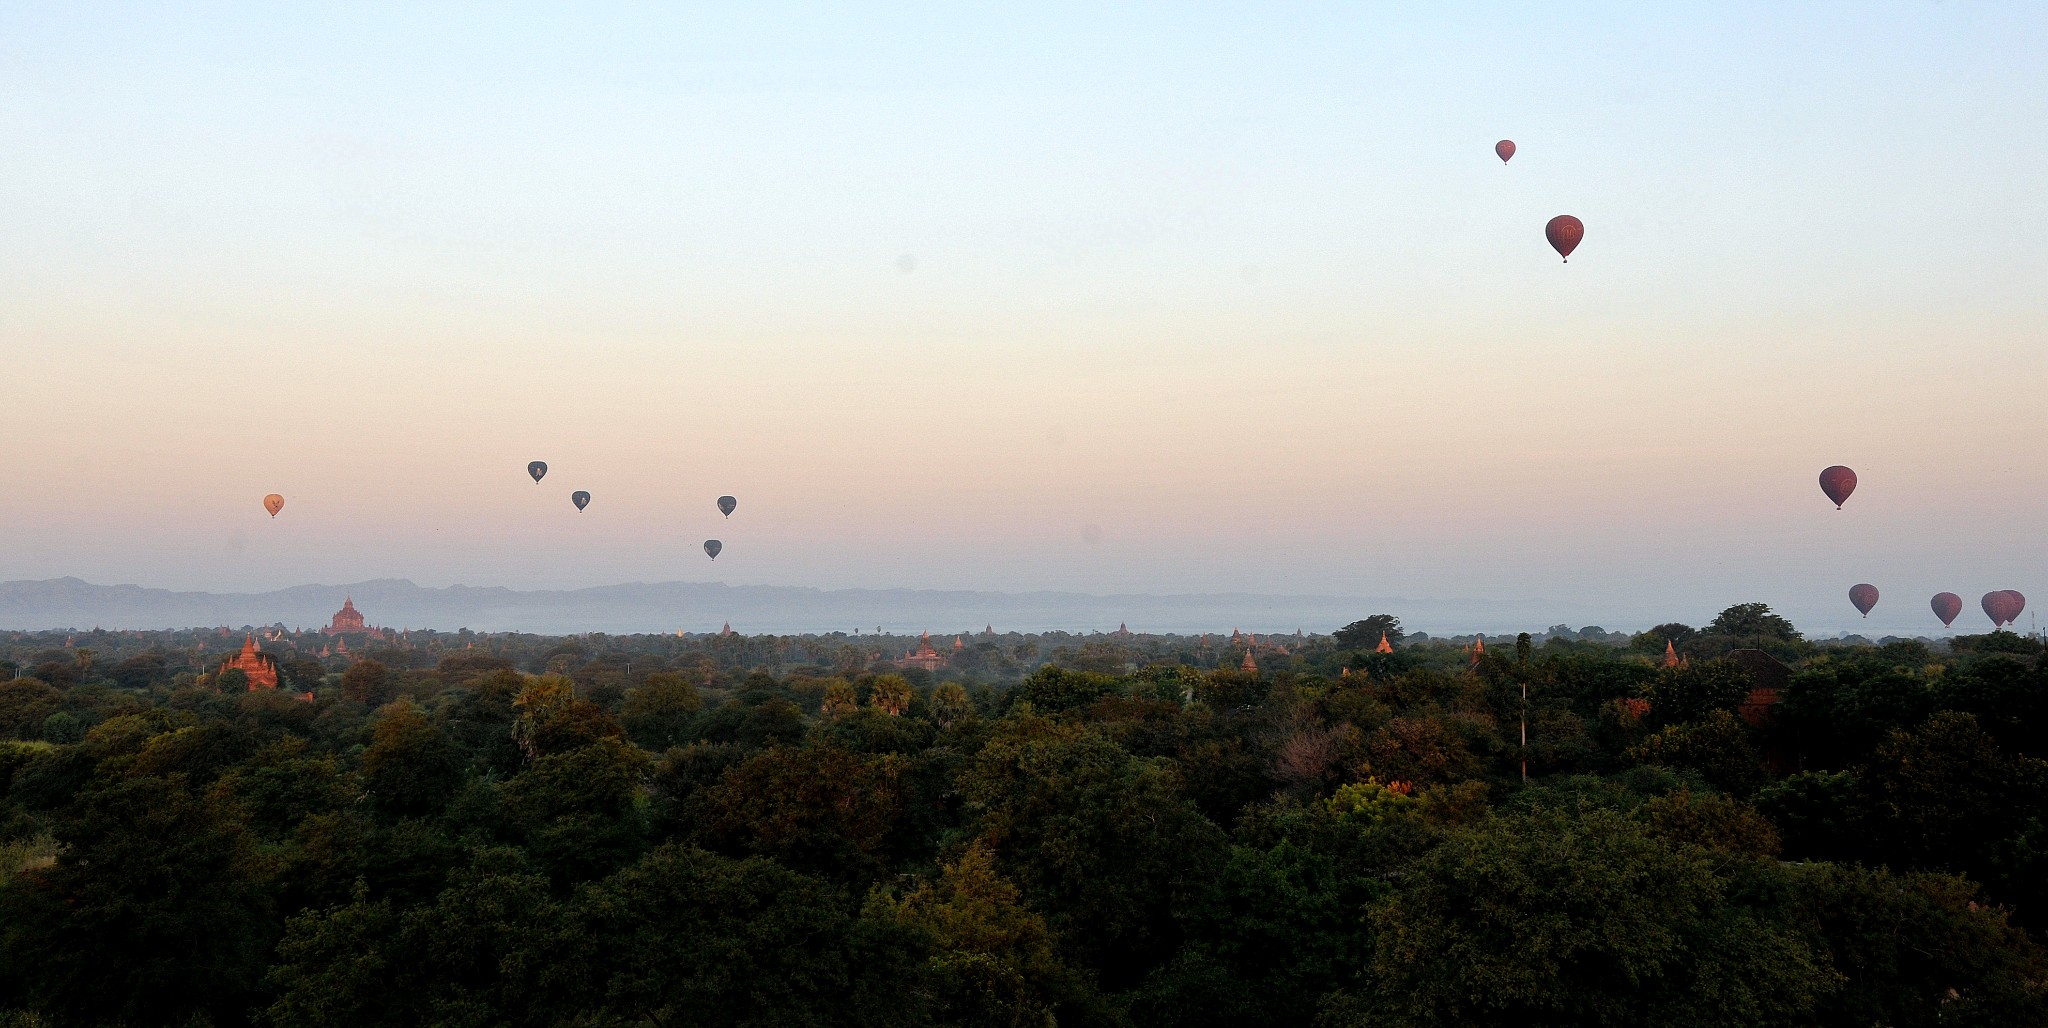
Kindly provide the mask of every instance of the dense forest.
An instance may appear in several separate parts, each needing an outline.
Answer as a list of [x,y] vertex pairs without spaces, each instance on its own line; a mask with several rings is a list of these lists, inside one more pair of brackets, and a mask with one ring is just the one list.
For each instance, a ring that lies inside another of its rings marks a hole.
[[[1385,614],[1327,636],[970,635],[933,641],[941,661],[903,661],[911,642],[883,637],[531,636],[436,633],[332,641],[276,631],[0,633],[0,1025],[1054,1025],[2048,1025],[2048,673],[2038,641],[2006,632],[1947,640],[1811,641],[1760,604],[1746,604],[1697,629],[1674,623],[1632,636],[1589,629],[1470,644],[1408,636]],[[248,634],[263,643],[278,689],[222,666]]]

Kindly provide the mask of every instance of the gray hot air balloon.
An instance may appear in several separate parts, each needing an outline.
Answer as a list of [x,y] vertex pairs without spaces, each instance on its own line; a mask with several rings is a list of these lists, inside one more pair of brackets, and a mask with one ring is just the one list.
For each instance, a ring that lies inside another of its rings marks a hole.
[[703,545],[704,550],[710,558],[715,560],[722,549],[722,544],[719,540],[713,539],[705,541]]
[[589,492],[580,490],[573,493],[571,499],[576,508],[579,512],[585,509],[589,504],[591,497]]
[[732,514],[736,507],[736,498],[730,495],[719,496],[716,502],[723,515],[728,517]]
[[547,464],[542,461],[531,461],[527,467],[528,472],[537,485],[545,475],[547,471]]

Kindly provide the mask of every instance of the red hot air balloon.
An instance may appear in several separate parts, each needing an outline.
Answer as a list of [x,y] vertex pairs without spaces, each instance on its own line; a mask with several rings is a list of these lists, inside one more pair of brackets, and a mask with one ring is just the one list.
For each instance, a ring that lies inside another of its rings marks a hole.
[[1568,264],[1568,258],[1582,239],[1584,234],[1584,226],[1580,220],[1570,215],[1559,215],[1548,222],[1545,229],[1546,239]]
[[1953,622],[1962,612],[1963,602],[1960,596],[1951,592],[1941,592],[1932,597],[1930,604],[1932,610],[1945,627],[1951,627]]
[[1849,597],[1853,605],[1866,617],[1878,602],[1879,592],[1875,586],[1866,583],[1853,586],[1849,592]]
[[285,505],[284,496],[273,493],[265,496],[263,500],[263,505],[272,518],[275,518]]
[[1855,490],[1857,483],[1857,477],[1854,471],[1846,466],[1830,466],[1820,473],[1819,480],[1820,485],[1826,495],[1839,509]]
[[2023,596],[2013,590],[1999,590],[1985,594],[1981,601],[1982,608],[1995,626],[2001,628],[2015,621],[2024,608],[2025,601]]
[[1516,144],[1511,140],[1503,139],[1496,143],[1494,150],[1498,157],[1505,163],[1513,157],[1516,151]]

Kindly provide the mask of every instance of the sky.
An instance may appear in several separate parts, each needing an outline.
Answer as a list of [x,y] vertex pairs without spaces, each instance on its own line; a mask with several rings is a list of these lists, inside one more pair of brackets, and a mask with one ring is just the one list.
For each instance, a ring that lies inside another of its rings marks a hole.
[[[1486,599],[1527,625],[1702,623],[1731,602],[1766,601],[1811,631],[1933,633],[1929,594],[1984,592],[2014,587],[2046,601],[2048,326],[2048,8],[2038,3],[996,5],[108,4],[14,0],[0,19],[0,580],[66,576],[182,589],[247,590],[378,577],[542,589],[637,581],[1144,593],[1225,592]],[[1585,221],[1586,241],[1562,264],[1541,231],[1560,212]],[[1814,478],[1839,462],[1863,480],[1839,513]],[[1857,581],[1884,594],[1866,622],[1845,599]]]

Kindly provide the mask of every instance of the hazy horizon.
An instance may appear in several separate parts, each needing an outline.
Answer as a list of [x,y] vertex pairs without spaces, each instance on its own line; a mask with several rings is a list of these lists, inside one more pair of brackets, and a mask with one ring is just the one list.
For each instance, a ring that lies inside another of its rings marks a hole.
[[[1540,607],[1463,597],[1235,593],[1103,594],[1066,591],[1021,592],[853,588],[837,590],[701,581],[620,582],[567,590],[515,590],[479,584],[422,585],[403,578],[331,583],[301,583],[273,590],[234,592],[167,590],[131,583],[98,583],[61,579],[0,581],[0,630],[30,631],[71,629],[154,630],[276,624],[309,629],[324,625],[342,598],[353,597],[372,625],[440,630],[643,633],[711,632],[726,624],[743,634],[861,634],[878,627],[889,634],[954,633],[985,623],[1005,632],[1108,632],[1124,626],[1139,634],[1202,634],[1240,629],[1261,634],[1326,634],[1370,614],[1394,613],[1408,631],[1441,636],[1540,634],[1559,625],[1633,633],[1675,620],[1702,628],[1720,611],[1601,619],[1582,606],[1556,604]],[[1990,631],[1974,601],[1969,599],[1953,628],[1942,628],[1932,615],[1882,614],[1841,627],[1798,625],[1811,639],[1850,635],[1939,639]],[[2030,613],[2014,630],[2032,632],[2036,622]]]
[[[1576,624],[1700,623],[1733,602],[1766,601],[1812,632],[1936,635],[1926,597],[1991,591],[2047,593],[2048,463],[2025,457],[2027,424],[2042,424],[2048,179],[2048,9],[2028,4],[1369,9],[1328,4],[1162,12],[913,8],[582,11],[210,6],[200,11],[26,3],[0,10],[1,343],[9,381],[0,501],[0,581],[62,577],[219,592],[387,577],[543,589],[676,579],[825,588],[1471,597]],[[1543,245],[1543,221],[1568,211],[1588,232],[1567,266]],[[1840,462],[1863,480],[1838,513],[1813,476]],[[1857,581],[1884,593],[1868,622],[1845,599]]]

